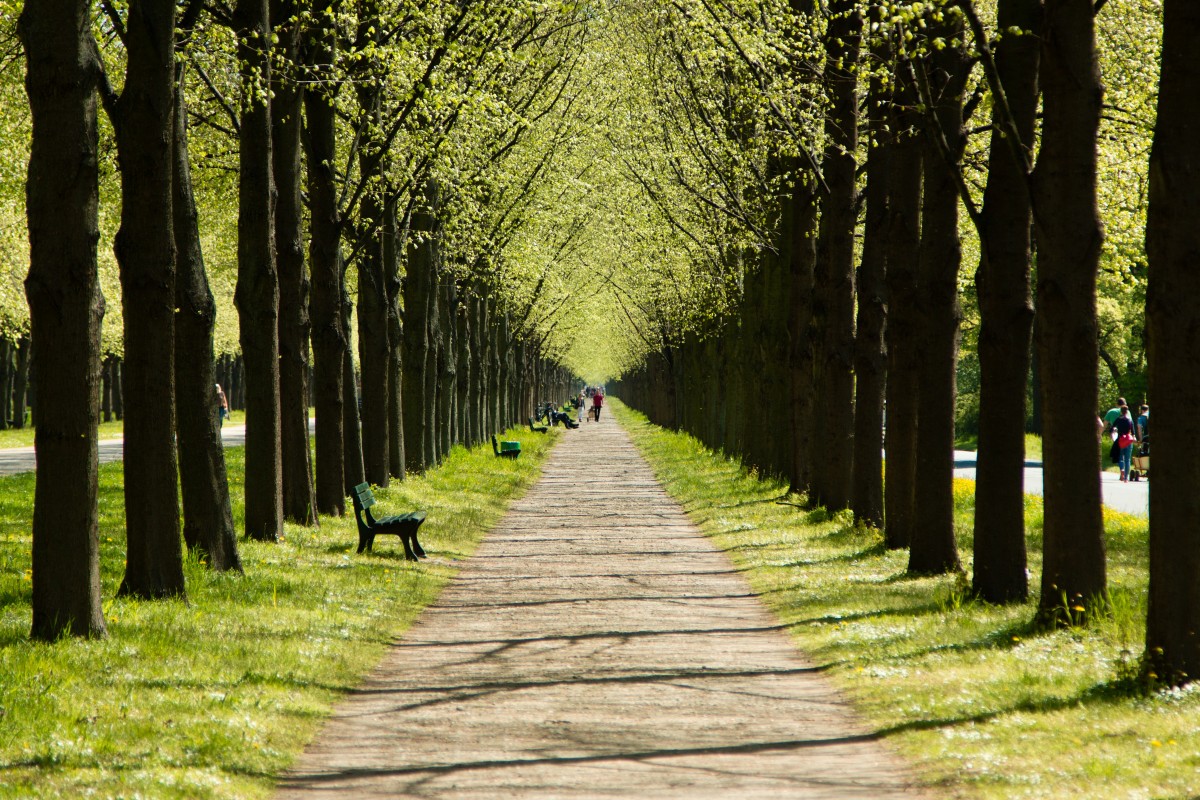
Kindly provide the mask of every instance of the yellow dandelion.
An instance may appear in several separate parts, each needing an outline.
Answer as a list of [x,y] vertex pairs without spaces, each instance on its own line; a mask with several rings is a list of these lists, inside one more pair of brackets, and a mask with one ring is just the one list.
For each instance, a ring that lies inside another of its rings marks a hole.
[[1154,747],[1160,747],[1162,746],[1162,742],[1156,739],[1155,740],[1151,740],[1151,745]]

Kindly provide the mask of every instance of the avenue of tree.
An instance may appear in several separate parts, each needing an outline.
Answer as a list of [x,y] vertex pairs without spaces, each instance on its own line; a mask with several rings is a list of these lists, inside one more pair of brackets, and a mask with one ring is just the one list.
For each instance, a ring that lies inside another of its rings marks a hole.
[[[97,561],[96,424],[116,407],[126,420],[127,568],[120,592],[145,599],[184,596],[183,547],[203,552],[211,569],[239,571],[238,534],[272,542],[286,520],[305,525],[345,512],[346,489],[364,480],[384,486],[530,416],[535,404],[620,375],[613,391],[663,425],[684,429],[825,507],[882,529],[887,547],[908,549],[912,573],[961,572],[953,522],[953,446],[964,425],[979,437],[972,589],[990,603],[1028,598],[1022,476],[1027,419],[1043,435],[1046,497],[1039,619],[1053,625],[1107,612],[1095,414],[1117,394],[1154,400],[1155,466],[1145,674],[1175,685],[1200,672],[1200,509],[1189,490],[1200,477],[1188,402],[1196,379],[1195,187],[1191,134],[1198,104],[1185,47],[1200,30],[1200,13],[1182,0],[723,0],[519,2],[394,0],[3,0],[0,13],[9,37],[0,97],[22,112],[0,121],[0,136],[15,144],[0,165],[0,215],[28,217],[27,244],[0,228],[7,281],[0,281],[0,377],[5,419],[25,425],[25,402],[34,397],[39,479],[33,524],[33,637],[104,634]],[[245,531],[234,531],[213,384],[235,375],[247,422]],[[309,458],[309,404],[316,406],[315,459]]]

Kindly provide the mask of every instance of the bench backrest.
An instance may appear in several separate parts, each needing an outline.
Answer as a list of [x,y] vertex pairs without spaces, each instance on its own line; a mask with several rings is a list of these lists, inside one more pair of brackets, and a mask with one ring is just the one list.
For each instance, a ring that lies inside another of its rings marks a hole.
[[499,456],[501,453],[517,451],[518,452],[522,449],[519,441],[508,441],[500,440],[493,434],[491,437],[494,453]]
[[362,509],[365,510],[376,504],[376,502],[369,484],[363,483],[355,486],[353,490],[355,498]]

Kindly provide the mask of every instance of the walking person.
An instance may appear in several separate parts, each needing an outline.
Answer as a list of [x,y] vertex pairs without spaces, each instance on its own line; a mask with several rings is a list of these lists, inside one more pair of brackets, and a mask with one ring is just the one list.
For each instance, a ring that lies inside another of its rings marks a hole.
[[577,423],[580,424],[583,422],[586,411],[586,401],[584,392],[582,390],[576,398],[577,418]]
[[593,396],[593,415],[596,422],[600,422],[601,411],[603,404],[603,395],[598,389]]
[[1120,479],[1123,483],[1128,481],[1133,445],[1136,440],[1134,433],[1134,424],[1127,405],[1122,405],[1119,409],[1119,415],[1112,424],[1113,430],[1117,433],[1116,444],[1119,451]]
[[219,427],[223,427],[223,423],[229,412],[228,402],[220,384],[215,384],[216,398],[219,423]]
[[1104,415],[1104,432],[1109,433],[1113,430],[1113,426],[1116,420],[1120,415],[1120,408],[1127,407],[1127,403],[1125,397],[1118,397],[1116,406],[1107,411]]

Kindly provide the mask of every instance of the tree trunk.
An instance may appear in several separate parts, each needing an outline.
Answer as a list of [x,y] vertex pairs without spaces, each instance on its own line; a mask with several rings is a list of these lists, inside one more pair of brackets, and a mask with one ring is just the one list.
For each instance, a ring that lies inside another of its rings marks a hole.
[[180,530],[174,409],[175,251],[172,210],[175,0],[132,0],[126,19],[127,70],[124,88],[113,112],[113,123],[121,167],[122,213],[114,247],[121,274],[123,308],[137,310],[124,315],[125,375],[128,398],[124,436],[124,484],[127,542],[126,572],[117,594],[148,599],[185,596]]
[[[892,87],[882,75],[873,74],[869,85],[868,110],[870,137],[866,164],[867,182],[863,246],[857,284],[858,313],[855,346],[855,401],[853,469],[851,485],[851,504],[856,522],[878,528],[884,525],[882,464],[884,398],[887,356],[884,340],[887,310],[885,285],[888,212],[888,178],[892,138],[887,126]],[[891,42],[881,36],[872,49],[872,60],[879,64],[889,63],[891,56]],[[871,6],[870,20],[875,21],[883,14],[882,3],[877,0]]]
[[1100,483],[1096,452],[1096,428],[1098,352],[1096,309],[1097,272],[1103,236],[1097,209],[1097,135],[1103,94],[1095,48],[1093,10],[1091,0],[1047,0],[1042,59],[1043,123],[1041,147],[1033,181],[1035,220],[1039,260],[1037,309],[1044,403],[1044,552],[1039,615],[1043,621],[1078,621],[1084,612],[1068,612],[1106,598],[1105,547],[1100,505]]
[[409,227],[407,268],[403,286],[404,305],[402,395],[406,465],[407,469],[416,472],[423,472],[430,463],[425,429],[426,419],[425,379],[426,373],[426,357],[430,348],[428,315],[433,253],[432,236],[433,221],[430,209],[424,205],[413,209]]
[[469,300],[470,322],[470,340],[469,347],[471,351],[470,366],[470,386],[469,425],[467,447],[473,447],[484,440],[486,428],[484,421],[484,411],[486,404],[485,374],[487,359],[484,312],[485,304],[480,294],[480,288],[477,284],[471,291]]
[[384,279],[386,290],[386,310],[388,326],[388,421],[389,443],[389,470],[392,477],[402,481],[405,477],[405,449],[403,417],[403,328],[400,304],[402,288],[400,261],[404,244],[394,201],[389,201],[385,209],[384,252]]
[[175,364],[176,372],[176,424],[183,517],[183,538],[189,549],[204,552],[211,570],[242,572],[233,518],[217,406],[215,363],[213,356],[213,331],[216,320],[216,309],[205,271],[189,163],[183,69],[177,65],[177,88],[174,124],[173,175],[173,233],[177,251]]
[[439,269],[439,257],[435,231],[429,240],[428,291],[425,300],[426,305],[427,343],[426,351],[419,356],[424,361],[422,402],[419,407],[424,415],[423,428],[425,439],[424,448],[427,468],[436,466],[444,455],[440,450],[440,428],[438,416],[438,399],[440,380],[438,368],[441,355],[442,339],[439,295],[441,291]]
[[13,377],[13,345],[6,339],[0,339],[0,430],[8,429],[12,411]]
[[295,0],[273,0],[271,17],[279,21],[276,31],[278,41],[276,54],[286,66],[273,72],[272,156],[273,176],[278,193],[275,217],[275,237],[280,301],[278,318],[282,502],[284,515],[288,520],[303,525],[317,525],[308,423],[309,315],[309,285],[305,271],[300,176],[302,101],[295,74],[299,51],[299,26],[293,18],[297,10]]
[[113,356],[106,356],[103,361],[101,366],[102,374],[101,401],[103,421],[108,422],[112,420],[113,370]]
[[98,547],[98,478],[97,435],[100,377],[100,329],[105,306],[97,271],[98,197],[96,86],[97,75],[91,29],[91,3],[80,0],[44,0],[24,5],[17,25],[26,52],[26,87],[33,121],[26,197],[30,244],[30,269],[24,285],[30,309],[32,345],[38,374],[49,378],[37,393],[35,444],[37,455],[32,534],[32,639],[55,642],[62,634],[102,637],[107,633],[101,605]]
[[[814,401],[813,368],[814,355],[810,331],[816,255],[817,203],[815,189],[810,180],[798,175],[793,192],[784,200],[781,212],[783,258],[788,268],[790,283],[788,328],[789,334],[790,411],[791,433],[790,492],[809,492],[814,468],[812,457],[815,449],[813,415]],[[727,410],[727,447],[736,445],[737,420],[745,408],[745,394],[738,392],[735,385],[736,395]],[[746,365],[730,363],[729,370],[735,373]]]
[[[1031,255],[1030,227],[1032,221],[1028,182],[1024,164],[1013,155],[1011,142],[1000,132],[1005,120],[994,110],[987,183],[982,214],[981,259],[975,282],[980,306],[981,323],[978,348],[980,368],[979,448],[975,497],[973,590],[978,597],[993,603],[1022,602],[1028,595],[1023,492],[1025,403],[1033,313],[1030,285]],[[995,66],[1021,142],[1031,161],[1037,109],[1042,0],[999,0],[998,29],[1005,32],[1015,27],[1032,33],[1028,36],[1003,36],[995,49]]]
[[[360,421],[360,411],[361,405],[351,350],[348,339],[342,360],[344,396],[343,410],[345,495],[349,496],[354,487],[366,481],[362,444],[362,429]],[[342,294],[342,329],[349,332],[351,324],[352,304],[347,294]],[[343,268],[341,282],[344,288],[345,282]],[[339,263],[345,265],[339,255]]]
[[455,350],[456,321],[454,309],[456,305],[454,281],[449,274],[443,277],[438,294],[441,333],[438,350],[438,395],[437,416],[439,436],[438,452],[441,460],[447,456],[455,440],[454,420],[455,416],[454,409],[457,391],[457,356]]
[[832,0],[824,45],[826,53],[824,80],[832,105],[826,112],[823,174],[829,190],[822,203],[819,232],[824,258],[822,268],[826,279],[818,284],[824,310],[816,396],[818,411],[814,414],[822,451],[822,467],[813,473],[811,502],[836,511],[850,506],[854,424],[854,318],[855,302],[854,263],[856,212],[856,159],[858,118],[857,69],[862,22],[854,0]]
[[464,290],[457,293],[458,300],[455,313],[456,326],[455,335],[455,357],[457,361],[456,432],[456,442],[469,447],[472,443],[469,416],[473,407],[473,398],[470,393],[471,389],[472,356],[470,318],[471,299]]
[[27,408],[27,394],[29,386],[30,370],[32,361],[31,354],[31,343],[29,335],[22,335],[18,341],[16,373],[14,383],[14,406],[13,410],[16,428],[21,429],[25,428],[25,419]]
[[1164,5],[1164,33],[1157,117],[1151,158],[1147,245],[1149,268],[1147,315],[1149,330],[1149,391],[1154,400],[1154,432],[1155,486],[1150,498],[1150,583],[1144,670],[1151,679],[1175,686],[1200,677],[1200,494],[1200,460],[1193,449],[1200,426],[1193,404],[1200,379],[1200,278],[1195,269],[1195,255],[1200,247],[1200,158],[1194,137],[1200,122],[1200,103],[1195,91],[1200,75],[1194,47],[1200,32],[1200,7],[1182,0],[1168,0]]
[[243,99],[240,133],[239,166],[238,276],[234,299],[239,315],[246,402],[245,486],[245,520],[247,537],[266,541],[277,541],[282,531],[282,478],[278,324],[280,299],[274,233],[275,194],[270,104],[268,97],[271,66],[269,55],[261,46],[271,34],[267,0],[238,0],[233,19],[238,39],[238,59],[242,65]]
[[917,306],[923,311],[918,393],[918,441],[914,500],[920,516],[910,542],[909,572],[916,574],[938,574],[961,571],[954,526],[953,473],[955,433],[956,371],[962,313],[958,299],[958,275],[961,263],[956,179],[966,141],[962,128],[963,94],[968,75],[966,55],[961,43],[966,38],[961,14],[941,14],[932,18],[927,34],[947,42],[913,67],[927,70],[927,85],[935,101],[927,113],[923,163],[924,181]]
[[389,486],[388,387],[389,353],[386,290],[383,271],[382,225],[382,206],[377,198],[364,198],[359,236],[370,240],[363,249],[358,265],[358,303],[357,307],[359,358],[362,381],[361,389],[363,434],[362,439],[363,455],[367,481],[378,486]]
[[[310,216],[310,270],[312,278],[311,312],[316,423],[315,439],[316,453],[316,506],[319,513],[336,516],[344,515],[346,495],[344,395],[353,395],[353,385],[345,389],[343,358],[348,348],[347,336],[341,320],[341,300],[344,290],[340,249],[341,221],[337,202],[334,163],[337,156],[333,99],[315,83],[304,94],[307,128],[307,180]],[[314,80],[319,80],[331,67],[333,30],[323,27],[312,30],[306,55]]]
[[111,386],[113,413],[117,420],[121,420],[124,418],[123,385],[123,360],[120,358],[114,358],[110,365],[112,380]]
[[890,549],[909,547],[917,520],[915,497],[917,446],[917,379],[921,358],[917,337],[919,333],[916,284],[920,234],[920,218],[922,179],[922,146],[918,133],[920,118],[915,110],[916,90],[909,79],[897,79],[892,117],[892,130],[896,139],[892,147],[889,172],[888,241],[887,267],[888,319],[886,338],[888,351],[885,432],[885,543]]

